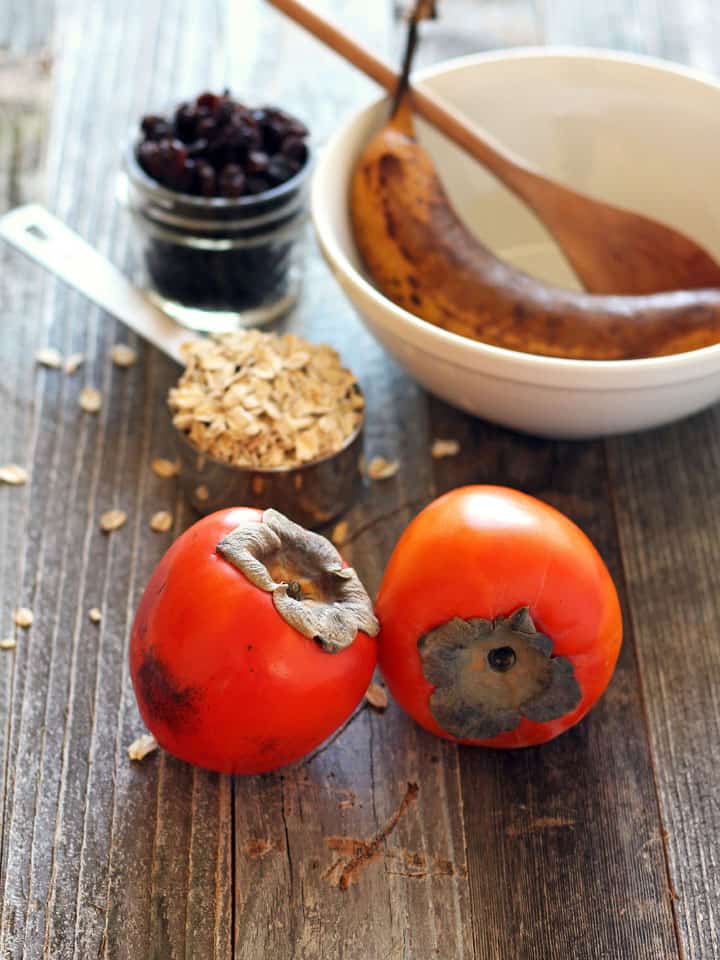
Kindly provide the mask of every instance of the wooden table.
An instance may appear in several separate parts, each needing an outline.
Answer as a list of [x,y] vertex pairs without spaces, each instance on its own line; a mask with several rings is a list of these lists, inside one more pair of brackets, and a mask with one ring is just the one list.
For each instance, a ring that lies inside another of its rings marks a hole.
[[[720,957],[720,414],[717,408],[671,428],[608,442],[556,443],[523,437],[460,414],[418,389],[366,334],[310,243],[303,300],[287,326],[343,349],[360,375],[370,403],[367,452],[401,460],[398,478],[366,486],[349,519],[349,558],[373,591],[393,544],[408,520],[435,495],[459,484],[488,481],[520,487],[564,510],[592,537],[612,569],[626,609],[626,638],[617,673],[602,703],[578,728],[543,748],[505,753],[458,748],[421,732],[394,704],[384,715],[363,707],[335,738],[306,761],[275,775],[232,779],[192,768],[160,752],[131,764],[126,746],[143,731],[127,674],[128,627],[146,578],[175,535],[194,520],[174,485],[150,472],[151,458],[172,453],[164,396],[179,372],[171,362],[10,249],[0,249],[1,463],[22,463],[32,474],[28,486],[0,486],[0,636],[13,635],[12,612],[20,603],[35,611],[32,629],[15,631],[16,651],[0,651],[1,958],[184,958],[441,960],[617,960]],[[64,0],[2,1],[0,43],[30,58],[29,79],[13,83],[0,71],[0,203],[5,209],[44,190],[49,206],[120,265],[129,262],[129,227],[113,196],[120,139],[145,108],[226,83],[250,101],[280,102],[308,118],[321,144],[351,110],[375,94],[371,84],[256,0]],[[424,62],[485,48],[532,43],[588,43],[659,54],[708,69],[720,68],[720,13],[712,0],[443,0],[443,19],[426,30]],[[397,54],[399,37],[390,0],[316,0],[379,52]],[[76,376],[35,366],[34,351],[45,344],[87,358]],[[141,361],[128,371],[112,366],[108,350],[119,340],[138,347]],[[455,437],[463,447],[458,458],[433,462],[428,451],[433,437]],[[85,383],[101,389],[104,405],[96,417],[79,411],[78,392]],[[97,520],[111,506],[128,511],[128,525],[108,538]],[[161,507],[175,512],[173,533],[151,533],[147,520]],[[32,63],[52,39],[53,89]],[[49,138],[45,160],[35,147],[48,96]],[[339,889],[339,875],[357,853],[349,888]],[[409,784],[417,784],[417,797],[400,809]],[[104,613],[100,625],[87,618],[94,605]]]

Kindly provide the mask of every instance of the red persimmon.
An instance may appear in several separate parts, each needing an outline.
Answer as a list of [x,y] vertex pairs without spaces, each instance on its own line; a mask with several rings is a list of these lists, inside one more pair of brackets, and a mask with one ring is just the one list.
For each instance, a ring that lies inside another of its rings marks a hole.
[[182,759],[206,768],[229,773],[255,773],[274,769],[302,757],[329,736],[345,721],[365,693],[375,666],[377,625],[368,596],[354,572],[345,566],[335,548],[324,538],[301,528],[276,512],[240,508],[216,512],[193,525],[171,546],[151,576],[136,614],[131,636],[130,664],[133,683],[142,718],[161,746]]
[[603,561],[586,535],[560,512],[532,497],[503,487],[475,486],[456,489],[433,502],[412,521],[398,542],[385,572],[375,609],[381,624],[379,664],[394,698],[419,724],[438,735],[465,743],[495,747],[522,747],[550,740],[579,721],[590,710],[610,682],[619,652],[622,634],[621,614],[615,587]]

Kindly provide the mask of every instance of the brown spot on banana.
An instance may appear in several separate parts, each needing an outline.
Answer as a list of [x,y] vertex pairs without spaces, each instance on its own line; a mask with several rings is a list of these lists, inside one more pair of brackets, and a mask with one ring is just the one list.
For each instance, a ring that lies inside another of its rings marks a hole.
[[435,325],[464,336],[503,348],[550,356],[592,360],[613,360],[669,355],[720,343],[720,289],[677,291],[639,296],[610,296],[581,293],[545,284],[497,258],[468,230],[455,213],[427,152],[416,142],[410,106],[406,97],[392,118],[369,143],[358,160],[351,183],[350,208],[356,243],[370,276],[381,291],[399,305]]

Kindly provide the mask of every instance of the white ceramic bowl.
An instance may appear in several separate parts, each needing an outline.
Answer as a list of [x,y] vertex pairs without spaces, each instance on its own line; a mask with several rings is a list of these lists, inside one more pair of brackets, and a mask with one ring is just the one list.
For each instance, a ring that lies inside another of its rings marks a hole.
[[[418,79],[546,173],[571,186],[661,219],[686,231],[720,260],[720,83],[698,73],[657,60],[601,51],[537,48],[477,55],[444,63],[420,74]],[[341,287],[373,334],[418,382],[437,395],[468,412],[529,433],[554,437],[593,437],[648,428],[689,415],[720,399],[720,345],[664,358],[609,362],[576,361],[542,357],[489,346],[434,327],[389,301],[365,278],[352,237],[347,200],[350,174],[358,154],[388,111],[384,98],[355,114],[335,135],[319,161],[312,187],[312,213],[321,248]],[[545,279],[568,286],[577,286],[562,256],[532,214],[478,165],[422,122],[419,135],[430,150],[457,209],[476,234],[502,257]]]

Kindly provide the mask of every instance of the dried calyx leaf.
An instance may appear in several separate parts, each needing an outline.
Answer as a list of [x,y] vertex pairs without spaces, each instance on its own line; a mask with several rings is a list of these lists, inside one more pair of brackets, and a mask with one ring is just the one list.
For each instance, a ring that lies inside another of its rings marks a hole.
[[359,630],[371,636],[376,636],[380,629],[369,597],[353,568],[344,567],[339,553],[327,539],[294,523],[277,511],[270,509],[263,513],[262,522],[239,526],[218,544],[218,552],[259,588],[272,594],[274,604],[281,617],[303,635],[316,640],[326,652],[338,652],[351,644]]
[[537,631],[528,607],[522,607],[507,617],[500,617],[494,620],[454,618],[429,631],[419,639],[418,644],[424,676],[435,688],[430,698],[430,709],[434,718],[445,731],[460,739],[485,740],[515,729],[523,717],[536,722],[547,722],[565,715],[579,705],[581,694],[572,663],[564,657],[552,657],[553,641],[546,635]]

